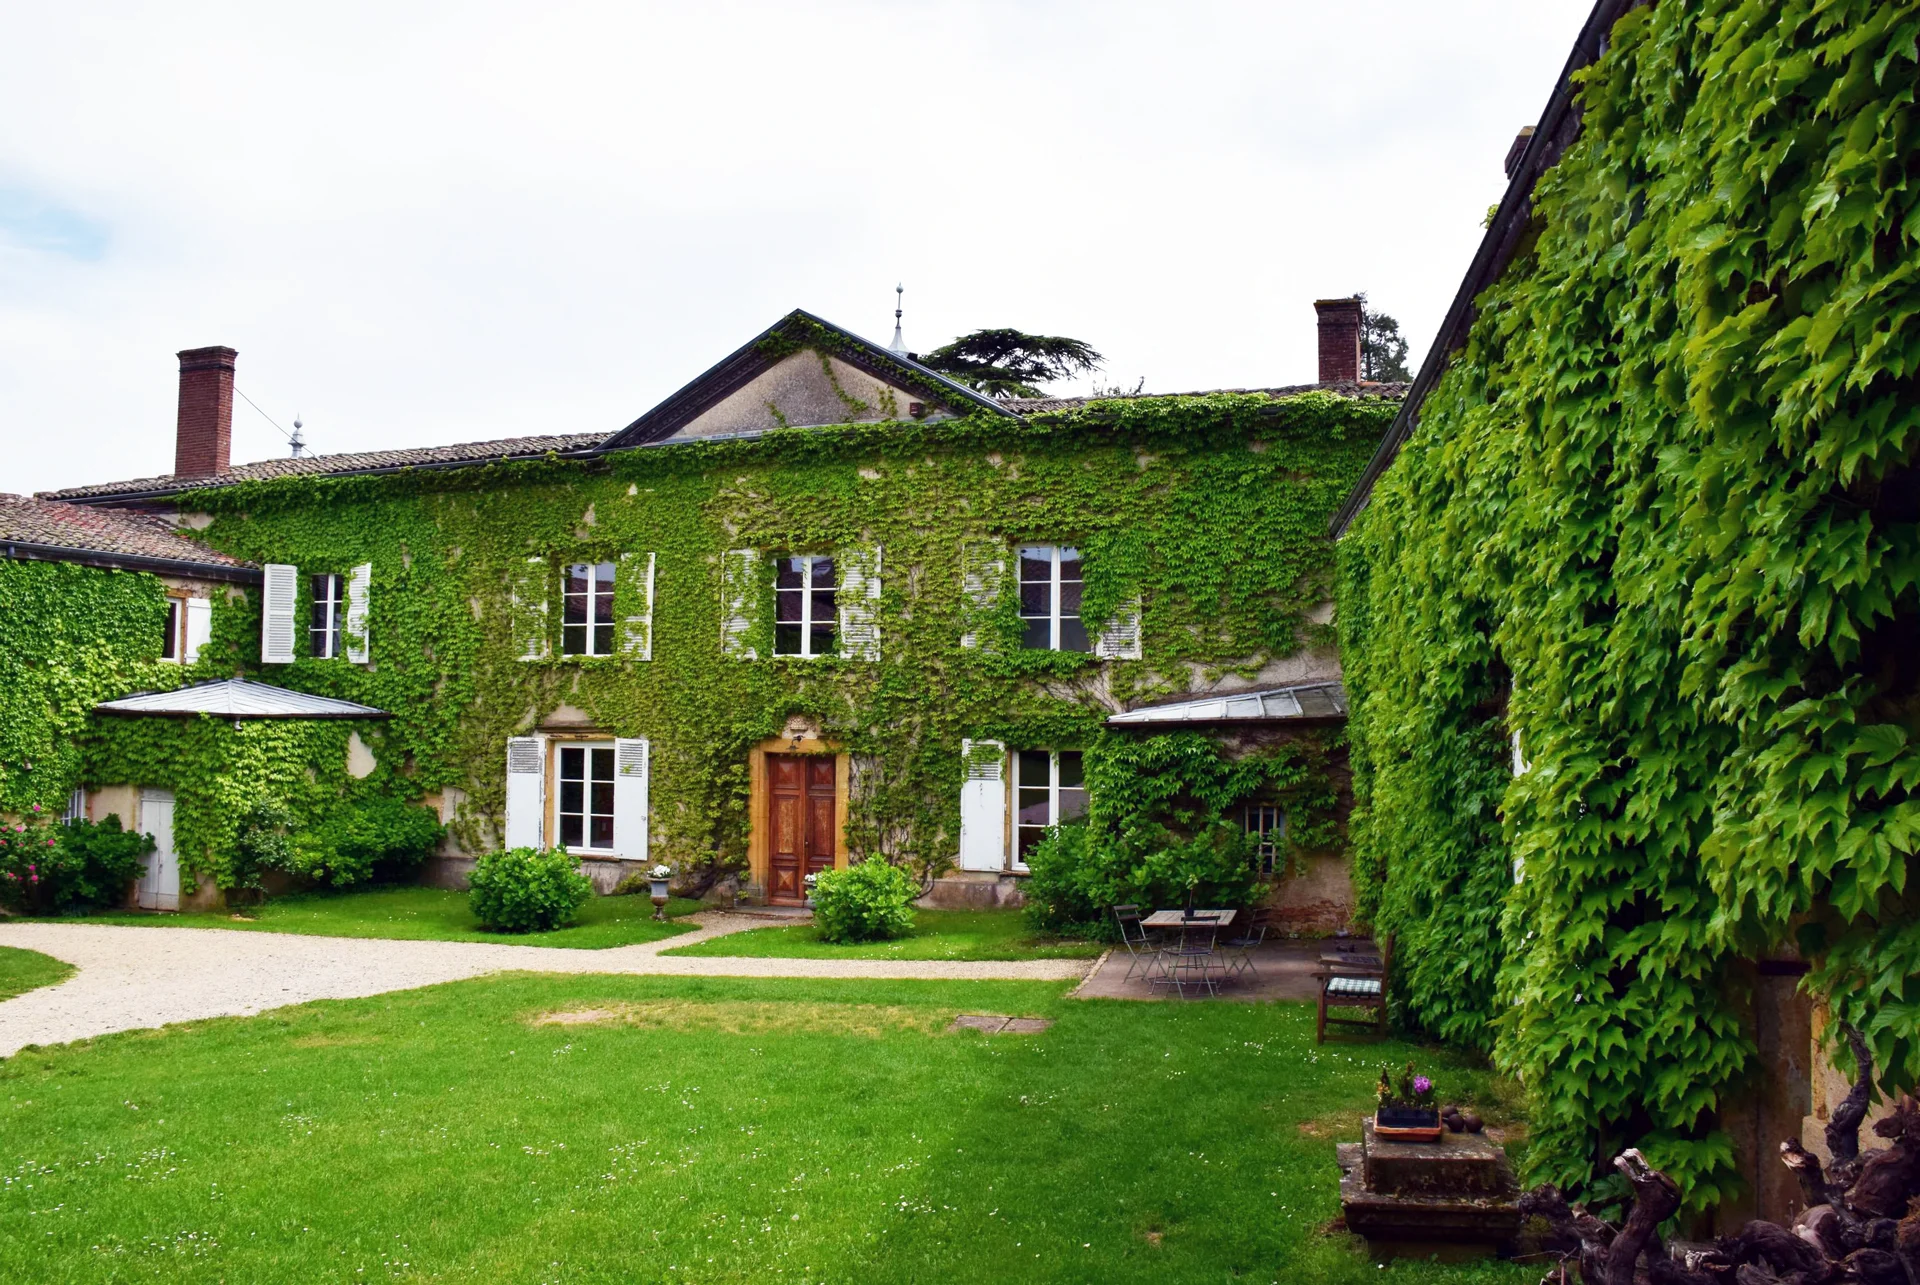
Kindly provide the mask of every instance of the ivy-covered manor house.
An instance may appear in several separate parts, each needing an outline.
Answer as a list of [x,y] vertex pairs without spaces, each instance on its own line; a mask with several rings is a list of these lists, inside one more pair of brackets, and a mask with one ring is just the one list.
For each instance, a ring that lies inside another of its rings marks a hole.
[[[1015,902],[1027,854],[1049,826],[1087,813],[1090,777],[1202,738],[1225,761],[1262,764],[1239,797],[1211,801],[1255,834],[1277,914],[1303,925],[1339,927],[1353,907],[1342,851],[1345,701],[1330,621],[1333,556],[1326,522],[1371,453],[1404,388],[1359,382],[1360,301],[1321,302],[1319,380],[1287,387],[1174,396],[995,400],[800,310],[790,314],[620,430],[229,465],[234,350],[183,351],[174,474],[52,492],[0,510],[68,533],[10,553],[0,572],[56,568],[69,580],[45,610],[140,579],[140,608],[98,637],[67,627],[41,649],[85,680],[45,688],[44,740],[71,746],[57,771],[0,765],[8,808],[48,791],[97,818],[112,810],[148,831],[159,807],[174,893],[213,901],[232,882],[236,819],[266,795],[306,827],[375,796],[434,808],[446,834],[427,877],[457,884],[474,855],[498,845],[565,846],[606,889],[633,870],[665,860],[697,884],[728,875],[747,897],[798,902],[808,873],[875,855],[913,865],[949,905]],[[89,524],[164,535],[174,556],[220,569],[203,582],[89,554]]]

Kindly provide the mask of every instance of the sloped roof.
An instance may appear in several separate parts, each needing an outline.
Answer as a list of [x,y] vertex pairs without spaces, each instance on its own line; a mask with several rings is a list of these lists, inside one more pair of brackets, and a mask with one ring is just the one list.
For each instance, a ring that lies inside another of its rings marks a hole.
[[378,719],[390,717],[386,712],[369,706],[241,679],[208,681],[171,691],[139,693],[97,705],[94,712],[102,714],[188,717],[205,714],[224,719]]
[[0,494],[0,553],[13,558],[73,562],[126,569],[192,574],[219,579],[253,581],[260,573],[251,564],[216,551],[179,532],[165,518],[135,511],[102,509],[32,497]]
[[1202,698],[1142,707],[1108,717],[1107,723],[1113,726],[1286,721],[1302,719],[1344,718],[1348,713],[1346,696],[1342,684],[1332,682],[1223,693]]
[[917,362],[800,309],[795,309],[604,442],[602,450],[630,448],[661,441],[789,355],[793,345],[815,347],[822,331],[833,341],[831,355],[880,380],[898,386],[922,389],[958,414],[978,410],[1018,418],[1006,404],[989,398]]
[[1397,415],[1359,479],[1331,521],[1330,530],[1336,538],[1343,536],[1368,503],[1373,487],[1416,427],[1423,402],[1445,371],[1453,353],[1463,346],[1477,314],[1477,297],[1501,277],[1533,223],[1532,194],[1538,180],[1579,136],[1582,118],[1574,99],[1574,75],[1602,57],[1614,24],[1628,11],[1647,0],[1596,0],[1554,87],[1541,117],[1522,149],[1517,141],[1509,151],[1509,183],[1443,321],[1440,333],[1408,388]]
[[1194,397],[1224,394],[1264,394],[1275,398],[1295,396],[1316,391],[1323,391],[1350,398],[1377,398],[1393,400],[1403,397],[1410,386],[1403,382],[1340,381],[1265,388],[1237,388],[1208,390],[1184,393],[1145,393],[1102,398],[1074,397],[1011,399],[1001,402],[1003,406],[1022,416],[1079,409],[1095,401],[1128,400],[1174,397]]
[[241,465],[211,477],[183,478],[166,475],[40,493],[42,498],[61,500],[132,499],[171,496],[187,490],[214,488],[292,476],[349,475],[538,458],[549,454],[572,455],[590,452],[606,441],[607,433],[527,436],[434,447],[407,448],[276,459]]

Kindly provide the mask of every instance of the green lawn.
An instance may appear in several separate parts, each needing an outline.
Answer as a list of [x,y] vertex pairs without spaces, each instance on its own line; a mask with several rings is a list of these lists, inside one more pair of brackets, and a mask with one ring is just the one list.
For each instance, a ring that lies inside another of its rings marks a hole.
[[32,950],[0,946],[0,1001],[38,988],[62,982],[75,971],[72,965]]
[[[350,937],[501,942],[562,947],[601,948],[658,940],[690,930],[689,925],[652,922],[654,907],[644,896],[594,897],[581,907],[574,925],[547,933],[505,934],[482,930],[472,917],[466,892],[409,886],[356,891],[304,893],[274,898],[245,917],[225,913],[101,913],[88,916],[88,922],[193,927]],[[684,914],[702,908],[695,902],[677,899],[668,906],[669,914]]]
[[[1305,1006],[1069,1001],[1058,984],[796,981],[511,974],[363,1000],[329,1002],[22,1053],[0,1065],[0,1279],[11,1281],[960,1282],[1530,1282],[1541,1271],[1498,1264],[1373,1266],[1350,1238],[1324,1230],[1338,1212],[1332,1136],[1355,1134],[1380,1062],[1414,1055],[1402,1044],[1315,1048]],[[944,1029],[961,1011],[1056,1017],[1044,1034],[992,1037]],[[1489,1100],[1485,1075],[1423,1050],[1448,1099]],[[590,1016],[575,1024],[540,1024],[554,1012]]]
[[1035,935],[1019,912],[918,910],[914,934],[894,941],[842,945],[823,942],[811,924],[749,930],[670,950],[666,954],[704,956],[981,961],[1047,958],[1092,958],[1104,948],[1094,943]]

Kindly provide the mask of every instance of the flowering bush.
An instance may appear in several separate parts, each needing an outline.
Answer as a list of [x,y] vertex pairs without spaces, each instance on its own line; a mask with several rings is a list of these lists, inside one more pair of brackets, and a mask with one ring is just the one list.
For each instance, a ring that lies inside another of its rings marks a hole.
[[140,873],[154,842],[148,835],[125,831],[116,815],[100,823],[79,820],[55,824],[35,805],[25,816],[0,827],[0,903],[17,912],[32,914],[63,913],[84,907],[116,902],[124,895],[126,884]]
[[1389,1068],[1383,1066],[1379,1083],[1375,1088],[1379,1107],[1432,1110],[1435,1097],[1434,1085],[1429,1077],[1417,1073],[1413,1062],[1409,1062],[1396,1076]]
[[812,889],[816,929],[820,940],[831,942],[886,940],[905,935],[913,929],[916,917],[911,903],[919,893],[918,883],[907,871],[880,858],[869,858],[845,869],[820,872]]
[[482,926],[504,932],[545,931],[571,922],[580,906],[592,896],[592,883],[578,871],[578,861],[561,849],[542,850],[526,847],[481,856],[470,876],[470,906]]

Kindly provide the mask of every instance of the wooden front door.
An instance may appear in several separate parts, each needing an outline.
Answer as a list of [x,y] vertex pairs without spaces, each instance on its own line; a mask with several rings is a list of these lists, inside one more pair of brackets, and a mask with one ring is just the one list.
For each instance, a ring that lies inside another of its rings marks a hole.
[[836,758],[832,755],[796,755],[768,754],[766,760],[770,798],[770,866],[768,896],[770,902],[794,904],[805,900],[804,876],[833,868],[837,835],[836,800]]

